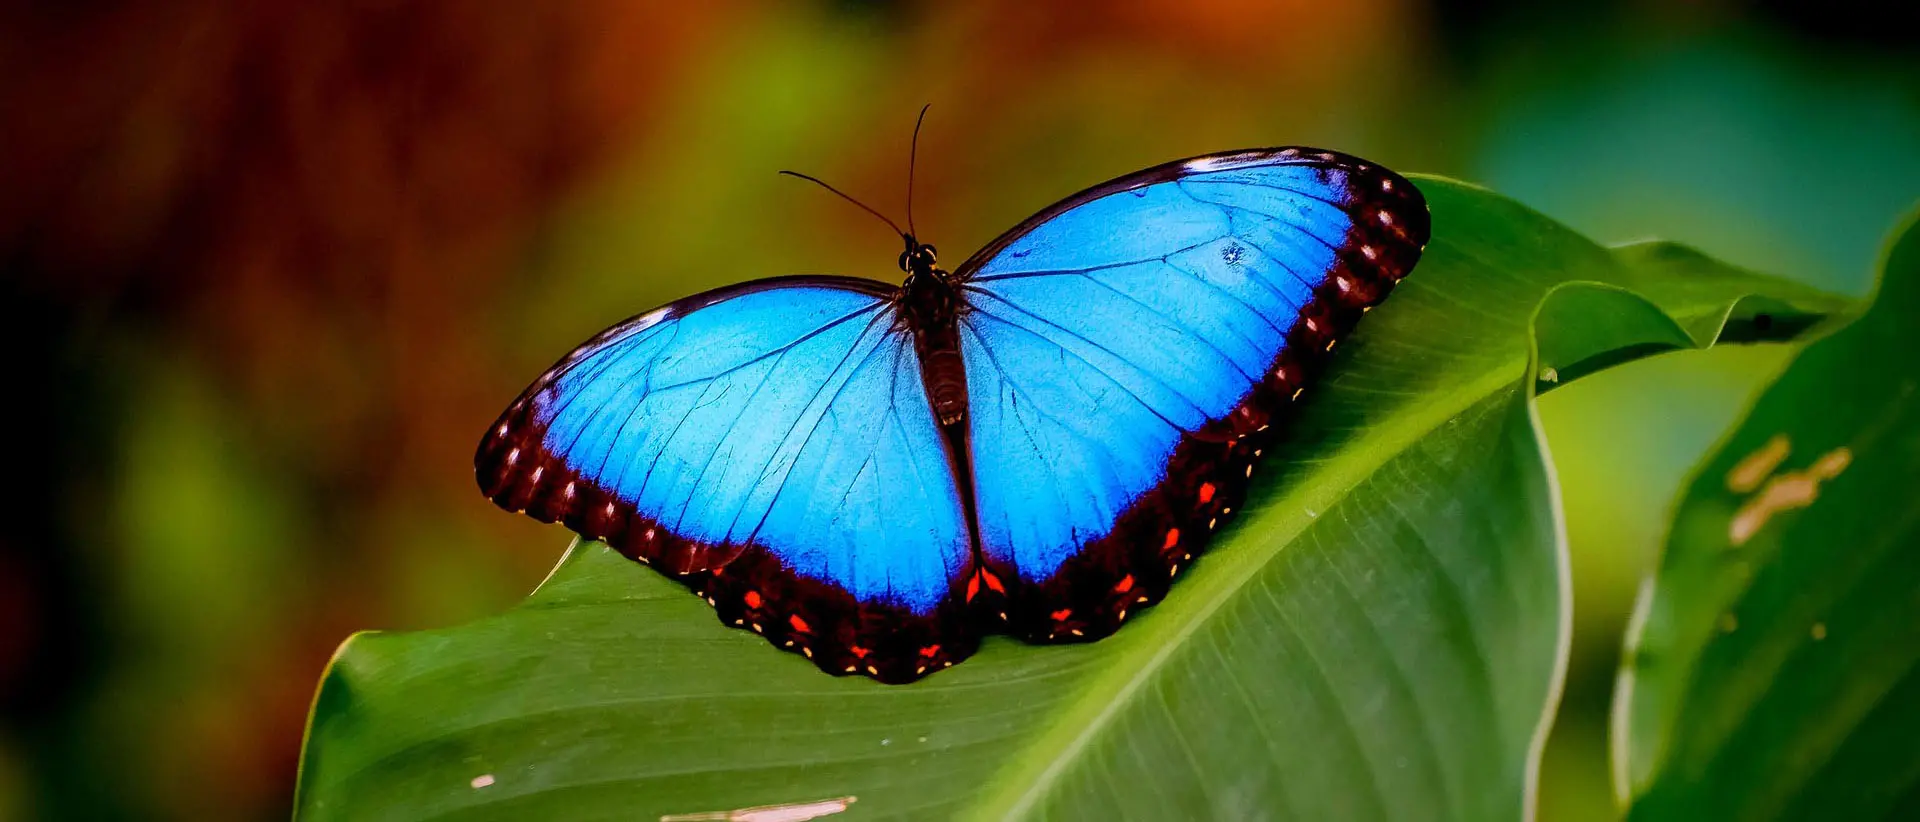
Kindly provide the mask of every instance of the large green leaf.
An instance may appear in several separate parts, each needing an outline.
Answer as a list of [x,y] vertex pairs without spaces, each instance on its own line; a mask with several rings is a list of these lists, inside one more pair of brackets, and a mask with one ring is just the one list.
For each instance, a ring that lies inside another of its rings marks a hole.
[[1725,445],[1700,468],[1678,513],[1657,574],[1643,593],[1615,707],[1617,788],[1635,819],[1920,819],[1920,539],[1920,302],[1920,226],[1911,224],[1887,257],[1880,296],[1859,322],[1808,347],[1766,393]]
[[1662,245],[1611,253],[1509,200],[1446,179],[1420,179],[1433,211],[1434,239],[1416,273],[1344,345],[1337,366],[1252,494],[1245,514],[1159,605],[1112,638],[1086,646],[1038,648],[991,640],[973,660],[908,687],[829,677],[751,634],[721,627],[697,597],[595,544],[576,545],[535,596],[508,613],[454,629],[354,636],[340,650],[317,695],[297,802],[308,819],[500,818],[630,819],[857,796],[845,818],[928,817],[1486,819],[1521,817],[1564,656],[1567,595],[1554,486],[1531,413],[1534,390],[1634,355],[1708,343],[1725,325],[1753,336],[1796,333],[1806,319],[1837,310],[1837,301]]

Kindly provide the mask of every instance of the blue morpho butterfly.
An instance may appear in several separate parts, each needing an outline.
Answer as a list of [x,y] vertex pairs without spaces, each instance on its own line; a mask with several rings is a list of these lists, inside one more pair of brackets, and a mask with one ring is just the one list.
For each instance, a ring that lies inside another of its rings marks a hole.
[[985,632],[1001,631],[1031,642],[1094,641],[1158,599],[1242,498],[1255,462],[1342,335],[1413,268],[1430,233],[1425,200],[1401,175],[1347,155],[1303,147],[1217,153],[1146,169],[1087,189],[1031,217],[949,272],[938,266],[934,247],[903,231],[902,286],[840,276],[789,276],[738,284],[686,298],[620,323],[583,344],[533,382],[486,433],[475,458],[480,487],[496,504],[604,541],[703,594],[728,624],[750,628],[834,674],[859,673],[902,684],[969,657]]

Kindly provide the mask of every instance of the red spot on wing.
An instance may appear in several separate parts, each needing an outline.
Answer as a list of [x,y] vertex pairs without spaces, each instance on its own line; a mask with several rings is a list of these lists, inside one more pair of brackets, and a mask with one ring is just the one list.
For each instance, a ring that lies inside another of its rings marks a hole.
[[756,610],[760,608],[763,601],[761,596],[758,591],[750,590],[744,595],[744,602],[749,609]]
[[1132,589],[1134,582],[1132,575],[1128,574],[1121,579],[1114,587],[1115,592],[1124,593]]
[[999,579],[990,572],[983,569],[979,572],[989,590],[999,593],[1004,593],[1005,589]]
[[1061,609],[1050,614],[1051,618],[1056,621],[1063,621],[1071,617],[1072,612],[1071,609]]
[[1216,489],[1213,483],[1210,482],[1202,484],[1199,490],[1198,499],[1201,504],[1209,503],[1215,495]]
[[803,619],[798,614],[790,616],[789,621],[794,630],[801,633],[811,633],[810,625]]
[[1163,550],[1170,550],[1178,545],[1180,533],[1178,528],[1168,529],[1163,545]]

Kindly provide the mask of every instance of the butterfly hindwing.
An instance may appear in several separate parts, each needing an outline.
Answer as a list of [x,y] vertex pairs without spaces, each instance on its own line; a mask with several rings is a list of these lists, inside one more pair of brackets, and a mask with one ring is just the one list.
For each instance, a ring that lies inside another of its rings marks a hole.
[[724,621],[759,632],[835,673],[859,672],[900,682],[967,656],[978,641],[955,593],[972,555],[958,493],[923,387],[910,333],[899,326],[888,286],[846,278],[789,278],[711,292],[626,321],[579,348],[535,381],[486,436],[475,459],[483,490],[500,505],[568,526],[680,579],[712,600]]
[[1173,576],[1205,545],[1208,535],[1240,502],[1252,469],[1292,402],[1317,374],[1334,344],[1411,269],[1428,237],[1428,212],[1416,189],[1395,174],[1344,155],[1287,149],[1210,156],[1151,169],[1090,190],[1042,212],[958,268],[969,308],[959,317],[971,412],[970,437],[981,553],[988,567],[1010,581],[1005,603],[1009,632],[1032,641],[1092,639],[1112,633],[1131,611],[1164,595]]

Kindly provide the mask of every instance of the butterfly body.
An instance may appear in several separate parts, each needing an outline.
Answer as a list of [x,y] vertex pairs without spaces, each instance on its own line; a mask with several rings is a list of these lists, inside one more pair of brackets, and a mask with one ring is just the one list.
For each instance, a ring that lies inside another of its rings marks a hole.
[[964,304],[960,289],[952,274],[938,268],[933,246],[918,242],[911,234],[904,237],[908,247],[901,259],[908,276],[897,297],[901,310],[901,319],[913,335],[927,393],[939,423],[944,427],[953,425],[964,419],[967,402],[965,374],[956,319]]
[[1030,642],[1088,641],[1108,635],[1160,598],[1242,501],[1254,470],[1344,334],[1414,266],[1428,233],[1425,203],[1402,177],[1354,158],[1301,148],[1216,154],[1142,171],[1083,192],[1041,212],[948,273],[931,247],[906,234],[900,287],[845,277],[778,278],[715,290],[630,319],[589,341],[536,380],[484,437],[475,459],[482,490],[500,506],[566,525],[680,580],[712,602],[724,622],[759,633],[830,672],[904,683],[967,658],[985,633],[1003,632]]

